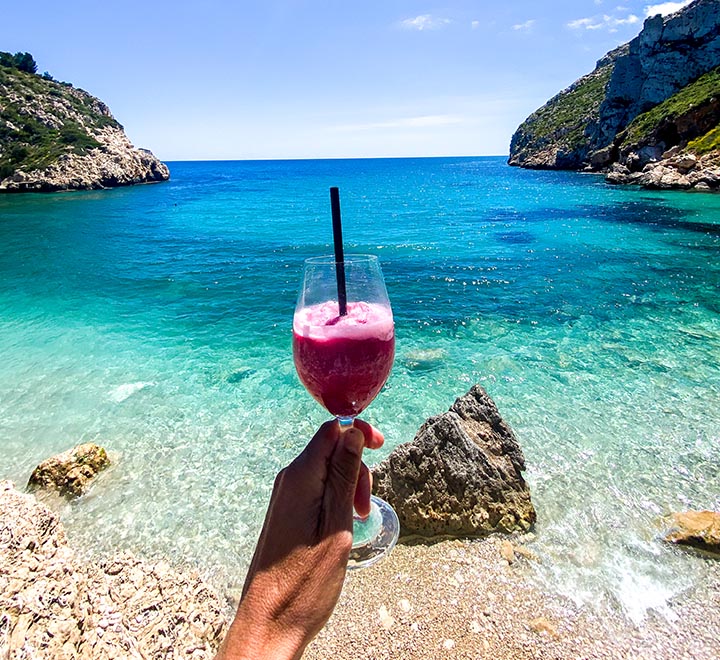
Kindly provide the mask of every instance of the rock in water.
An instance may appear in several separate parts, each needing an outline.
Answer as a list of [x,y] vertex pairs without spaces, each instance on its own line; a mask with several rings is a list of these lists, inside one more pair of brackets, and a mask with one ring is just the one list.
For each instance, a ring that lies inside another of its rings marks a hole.
[[525,467],[522,451],[511,429],[502,419],[495,404],[482,387],[476,385],[464,396],[456,400],[448,412],[428,419],[420,429],[412,442],[398,446],[387,459],[373,468],[374,493],[390,502],[397,512],[403,535],[417,534],[428,537],[441,535],[472,536],[495,532],[527,531],[535,521],[536,516],[528,487],[521,474]]
[[439,367],[447,359],[447,352],[442,349],[425,349],[408,352],[404,359],[404,363],[407,368],[412,371],[430,371]]
[[98,473],[110,465],[110,461],[105,450],[97,444],[91,443],[84,443],[42,462],[31,474],[28,484],[28,491],[40,490],[54,491],[63,496],[79,496],[85,493]]
[[690,545],[712,552],[720,553],[720,513],[711,511],[690,511],[670,515],[670,527],[665,536],[665,541]]

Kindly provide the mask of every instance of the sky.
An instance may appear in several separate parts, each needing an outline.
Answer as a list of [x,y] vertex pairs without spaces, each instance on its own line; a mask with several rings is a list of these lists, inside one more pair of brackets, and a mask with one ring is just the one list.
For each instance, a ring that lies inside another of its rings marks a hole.
[[643,0],[515,0],[506,3],[487,0],[366,0],[362,4],[340,0],[173,0],[106,2],[79,0],[33,0],[30,15],[27,4],[2,0],[0,15],[0,51],[33,53],[39,69],[100,97],[107,104],[134,144],[151,150],[163,160],[207,160],[507,155],[511,136],[523,119],[592,68],[607,51],[637,36],[647,15],[673,12],[690,1],[654,3]]

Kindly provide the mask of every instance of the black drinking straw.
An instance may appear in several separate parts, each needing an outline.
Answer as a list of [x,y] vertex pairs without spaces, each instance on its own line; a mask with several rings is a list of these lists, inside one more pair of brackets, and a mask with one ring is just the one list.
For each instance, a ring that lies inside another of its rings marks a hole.
[[347,301],[343,244],[339,192],[338,187],[331,187],[330,192],[334,247],[336,267],[336,274],[339,309],[339,315],[344,317],[347,313]]

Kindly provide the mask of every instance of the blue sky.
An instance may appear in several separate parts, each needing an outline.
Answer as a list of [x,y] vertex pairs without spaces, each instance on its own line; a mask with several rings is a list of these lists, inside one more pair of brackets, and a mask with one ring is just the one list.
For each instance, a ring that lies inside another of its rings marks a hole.
[[136,1],[117,2],[36,0],[30,5],[14,2],[3,7],[0,25],[0,50],[32,52],[40,69],[82,88],[106,102],[135,145],[149,148],[164,160],[479,155],[506,155],[513,130],[539,105],[594,67],[596,61],[610,49],[635,37],[648,13],[667,13],[688,2],[653,3],[642,0],[513,1],[447,0],[436,3],[405,0],[367,0],[362,4],[338,0]]

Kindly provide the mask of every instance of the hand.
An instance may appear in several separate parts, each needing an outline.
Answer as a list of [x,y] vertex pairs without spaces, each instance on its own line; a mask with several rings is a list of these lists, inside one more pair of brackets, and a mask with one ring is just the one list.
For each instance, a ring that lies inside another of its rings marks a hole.
[[375,449],[383,445],[384,439],[381,433],[365,422],[356,419],[354,427],[342,432],[337,421],[324,423],[302,453],[277,476],[264,524],[246,580],[238,611],[216,660],[300,658],[306,646],[328,620],[340,595],[352,544],[353,504],[360,515],[369,515],[371,483],[369,471],[361,461],[363,447]]

